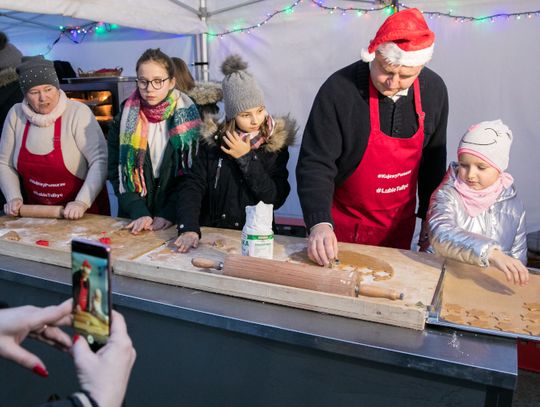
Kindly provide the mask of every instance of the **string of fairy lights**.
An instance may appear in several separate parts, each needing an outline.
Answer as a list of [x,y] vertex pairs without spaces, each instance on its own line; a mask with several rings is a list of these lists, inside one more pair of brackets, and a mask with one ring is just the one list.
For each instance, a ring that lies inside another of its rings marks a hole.
[[103,34],[119,28],[119,25],[100,22],[92,22],[78,26],[57,26],[60,32],[57,38],[47,47],[47,51],[42,55],[47,55],[53,48],[63,37],[68,39],[75,44],[79,44],[83,42],[88,34]]
[[[220,38],[232,34],[247,34],[265,25],[277,16],[290,14],[294,12],[297,7],[305,3],[317,8],[330,15],[354,15],[361,17],[373,13],[384,13],[389,16],[398,10],[412,8],[403,3],[399,3],[395,0],[355,0],[359,3],[365,4],[368,6],[356,7],[344,7],[336,5],[336,1],[310,0],[296,0],[289,5],[280,9],[268,12],[262,20],[257,23],[240,27],[236,26],[220,32],[209,31],[204,33],[210,38]],[[474,23],[493,22],[500,20],[529,20],[535,17],[540,17],[540,10],[534,10],[517,12],[499,13],[478,17],[456,14],[451,9],[446,12],[421,10],[427,19],[435,19],[446,18],[461,23],[470,22]],[[119,28],[118,25],[101,22],[91,22],[80,26],[59,26],[59,35],[49,47],[47,53],[64,37],[77,44],[82,43],[88,34],[102,34]]]
[[[359,0],[359,2],[370,4],[370,7],[344,7],[337,5],[331,5],[327,2],[320,0],[307,0],[310,5],[315,6],[331,15],[335,14],[340,15],[355,14],[359,17],[375,12],[383,12],[389,16],[399,9],[405,9],[412,8],[405,4],[389,0]],[[526,19],[530,19],[533,17],[540,17],[540,10],[536,10],[508,13],[499,13],[478,17],[454,14],[454,11],[450,9],[446,12],[421,10],[424,15],[429,19],[440,18],[448,18],[460,23],[471,22],[494,22],[501,19],[508,20],[513,18],[517,20]],[[294,12],[294,9],[304,2],[304,0],[297,0],[288,6],[272,12],[266,13],[266,17],[258,23],[242,27],[236,27],[220,32],[216,32],[210,31],[205,33],[210,37],[215,37],[222,38],[227,35],[237,33],[249,33],[253,30],[261,27],[280,14],[289,14]]]

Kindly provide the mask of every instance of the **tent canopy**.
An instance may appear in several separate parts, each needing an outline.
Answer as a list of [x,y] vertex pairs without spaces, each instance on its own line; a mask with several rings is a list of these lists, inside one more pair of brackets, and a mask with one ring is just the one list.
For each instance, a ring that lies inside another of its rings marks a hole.
[[53,29],[59,26],[80,26],[92,21],[101,21],[126,27],[177,34],[193,34],[205,31],[205,25],[198,17],[198,7],[192,8],[179,1],[163,0],[142,1],[138,0],[98,0],[88,1],[72,0],[68,1],[58,0],[41,1],[27,0],[17,0],[16,2],[8,0],[0,0],[0,9],[6,9],[11,11],[4,11],[0,19],[0,29],[10,31],[16,26],[20,28],[22,32],[10,33],[13,37],[31,29]]

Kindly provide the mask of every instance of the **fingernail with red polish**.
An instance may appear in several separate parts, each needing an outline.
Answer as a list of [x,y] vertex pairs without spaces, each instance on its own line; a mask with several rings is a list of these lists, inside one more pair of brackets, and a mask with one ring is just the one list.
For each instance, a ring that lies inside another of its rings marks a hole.
[[76,334],[73,336],[73,343],[75,343],[80,339],[80,335]]
[[42,365],[38,364],[34,366],[33,371],[33,372],[42,377],[48,377],[48,373],[47,371]]

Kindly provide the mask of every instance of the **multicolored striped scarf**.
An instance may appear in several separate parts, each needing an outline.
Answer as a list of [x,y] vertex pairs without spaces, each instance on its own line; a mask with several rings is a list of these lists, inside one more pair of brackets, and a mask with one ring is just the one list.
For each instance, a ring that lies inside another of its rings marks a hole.
[[268,136],[264,137],[260,133],[260,131],[250,133],[246,133],[241,131],[237,128],[237,132],[239,136],[244,142],[249,138],[251,150],[254,150],[258,148],[269,139],[272,135],[274,130],[275,122],[271,115],[266,115],[266,122],[268,129]]
[[197,151],[201,121],[195,104],[186,96],[175,90],[171,91],[163,102],[155,106],[149,106],[144,103],[137,89],[126,101],[121,118],[119,140],[120,138],[119,168],[120,192],[136,192],[143,196],[147,195],[147,189],[144,176],[144,164],[148,142],[148,123],[156,123],[166,120],[169,140],[176,151],[174,164],[175,174],[186,173],[191,166],[193,158]]

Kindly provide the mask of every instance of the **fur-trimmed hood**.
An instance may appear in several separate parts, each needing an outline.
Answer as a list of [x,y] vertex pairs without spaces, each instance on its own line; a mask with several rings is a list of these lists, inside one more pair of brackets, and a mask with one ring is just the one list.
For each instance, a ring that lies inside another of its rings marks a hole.
[[202,105],[215,104],[223,99],[223,93],[221,84],[216,82],[196,82],[194,88],[186,92],[188,96],[189,96],[194,100],[197,105]]
[[16,72],[15,68],[10,67],[0,70],[0,87],[2,87],[10,84],[16,81],[18,81],[19,78]]
[[[296,120],[287,115],[288,116],[274,117],[275,123],[274,131],[265,144],[263,144],[260,148],[270,153],[277,152],[286,147],[288,147],[294,144],[298,128]],[[202,141],[210,146],[218,146],[221,142],[220,138],[221,130],[225,124],[225,122],[219,123],[217,115],[212,115],[205,119],[201,127],[201,135]]]

